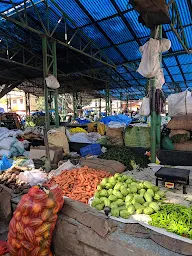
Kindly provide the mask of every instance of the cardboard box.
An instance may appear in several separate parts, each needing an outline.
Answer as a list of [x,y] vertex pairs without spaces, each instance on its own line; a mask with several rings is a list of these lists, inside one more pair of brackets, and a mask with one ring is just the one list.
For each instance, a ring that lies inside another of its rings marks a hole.
[[[62,147],[58,147],[52,146],[53,147],[49,147],[50,151],[50,155],[51,163],[54,164],[58,164],[59,161],[63,160],[63,149]],[[30,149],[30,153],[29,157],[32,159],[41,159],[46,157],[46,153],[45,146],[40,146],[36,147],[31,147]]]

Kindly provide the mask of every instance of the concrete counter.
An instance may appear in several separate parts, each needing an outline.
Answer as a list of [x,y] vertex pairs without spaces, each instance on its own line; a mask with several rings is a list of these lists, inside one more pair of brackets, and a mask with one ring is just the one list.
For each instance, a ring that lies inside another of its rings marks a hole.
[[192,255],[192,246],[184,242],[173,239],[145,228],[138,224],[125,224],[108,219],[107,217],[97,211],[82,203],[69,199],[65,199],[65,204],[61,212],[60,212],[53,238],[53,250],[56,256],[134,256],[169,256]]

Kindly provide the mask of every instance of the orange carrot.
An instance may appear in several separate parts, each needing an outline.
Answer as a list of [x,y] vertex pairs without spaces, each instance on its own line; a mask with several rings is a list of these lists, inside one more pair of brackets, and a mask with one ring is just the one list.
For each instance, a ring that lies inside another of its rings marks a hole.
[[93,196],[97,188],[97,186],[101,181],[103,178],[112,176],[111,175],[111,174],[105,171],[101,170],[95,170],[86,166],[78,169],[76,168],[70,171],[66,170],[62,171],[60,175],[51,178],[45,185],[49,187],[55,184],[58,184],[62,190],[63,191],[63,195],[70,197],[72,199],[80,201],[84,203],[88,203],[89,199]]

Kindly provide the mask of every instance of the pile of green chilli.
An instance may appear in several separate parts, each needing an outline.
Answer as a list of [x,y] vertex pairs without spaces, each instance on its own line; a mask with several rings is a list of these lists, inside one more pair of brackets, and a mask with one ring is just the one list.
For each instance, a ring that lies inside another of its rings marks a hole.
[[106,207],[111,207],[111,216],[118,217],[127,218],[134,213],[141,214],[143,213],[149,215],[159,211],[162,199],[165,195],[163,191],[160,191],[158,187],[153,185],[151,182],[146,181],[140,182],[142,181],[136,181],[133,177],[117,173],[112,177],[108,178],[104,178],[101,182],[97,187],[97,190],[94,195],[94,199],[92,203],[92,207],[96,208],[98,210],[102,210]]
[[161,207],[160,211],[151,215],[152,220],[150,224],[157,227],[164,228],[170,232],[174,233],[181,236],[187,237],[191,239],[192,239],[192,206],[190,207],[186,207],[181,205],[173,204],[163,204]]

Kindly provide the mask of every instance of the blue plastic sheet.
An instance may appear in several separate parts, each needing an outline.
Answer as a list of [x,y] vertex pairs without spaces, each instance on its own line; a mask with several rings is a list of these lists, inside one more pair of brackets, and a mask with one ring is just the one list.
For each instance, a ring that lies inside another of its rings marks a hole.
[[1,161],[0,159],[0,172],[6,170],[12,166],[12,164],[10,160],[5,156],[4,155]]
[[86,124],[90,123],[90,121],[86,119],[77,118],[75,119],[78,123],[79,121],[79,124]]
[[122,123],[126,123],[124,124],[128,125],[132,122],[132,118],[131,118],[128,116],[121,114],[114,116],[107,116],[101,119],[101,123],[102,122],[107,125],[112,121]]

